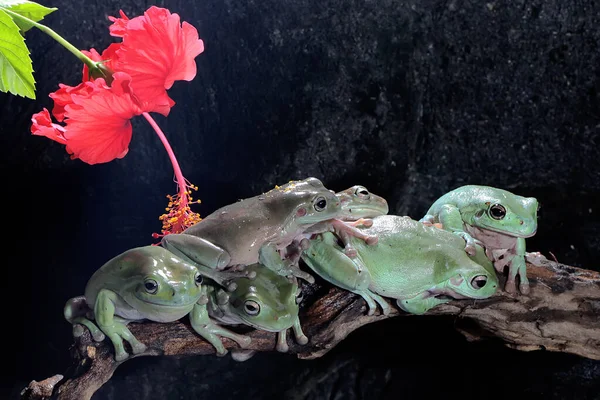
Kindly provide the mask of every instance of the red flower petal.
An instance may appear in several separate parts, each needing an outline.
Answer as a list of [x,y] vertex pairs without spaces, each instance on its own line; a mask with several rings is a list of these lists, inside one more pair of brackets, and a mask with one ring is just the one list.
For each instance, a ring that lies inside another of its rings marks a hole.
[[166,116],[175,102],[167,96],[166,89],[170,88],[176,80],[192,80],[196,74],[195,58],[204,50],[203,40],[199,39],[197,30],[189,24],[185,23],[181,27],[179,14],[172,14],[166,9],[152,6],[143,15],[127,21],[122,46],[117,52],[117,59],[115,65],[115,70],[126,72],[132,79],[132,89],[140,101],[145,104],[144,110],[158,112]]
[[134,116],[143,113],[139,107],[132,98],[130,83],[131,79],[128,75],[118,72],[113,75],[114,80],[110,89],[101,77],[93,82],[97,89],[90,96],[78,95],[72,97],[73,104],[66,105],[67,128],[64,135],[67,141],[67,151],[73,154],[72,158],[79,158],[88,164],[105,163],[118,158],[123,158],[127,153],[132,134],[130,119]]
[[118,18],[110,16],[107,18],[114,24],[109,27],[110,35],[117,37],[123,37],[126,32],[127,23],[129,19],[121,9],[120,14],[121,18]]
[[31,130],[32,134],[40,136],[44,136],[56,141],[62,144],[66,144],[66,140],[64,136],[65,128],[57,124],[52,124],[50,113],[45,107],[41,112],[37,113],[32,116],[32,123]]
[[79,95],[88,96],[95,90],[95,86],[87,84],[84,82],[75,87],[67,86],[69,85],[59,84],[59,90],[49,94],[49,97],[53,99],[54,103],[53,111],[52,112],[55,118],[60,122],[64,121],[65,113],[65,106],[72,103],[72,97],[75,95]]

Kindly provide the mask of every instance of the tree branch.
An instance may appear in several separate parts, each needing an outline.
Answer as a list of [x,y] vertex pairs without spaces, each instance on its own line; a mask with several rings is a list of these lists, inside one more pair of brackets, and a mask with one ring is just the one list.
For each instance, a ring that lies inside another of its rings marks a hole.
[[[479,340],[486,337],[499,337],[509,347],[524,351],[543,350],[570,353],[600,361],[600,273],[568,266],[548,260],[536,253],[529,253],[527,266],[532,292],[527,296],[513,296],[501,291],[489,299],[453,301],[430,310],[426,315],[456,315],[456,328],[470,340]],[[364,325],[392,317],[410,315],[394,308],[388,316],[378,315],[366,316],[366,303],[359,296],[329,285],[321,286],[317,285],[304,287],[306,293],[300,313],[303,329],[311,341],[306,345],[302,346],[289,339],[290,352],[303,359],[320,358],[353,331]],[[86,329],[83,336],[76,339],[72,349],[74,363],[65,380],[60,374],[40,382],[33,381],[21,393],[23,399],[88,399],[109,379],[120,364],[114,361],[113,349],[108,339],[101,343],[95,343]],[[130,324],[130,330],[139,340],[148,346],[148,351],[135,357],[163,355],[172,356],[214,354],[214,348],[195,333],[185,319],[171,324],[150,323]],[[247,334],[253,339],[250,348],[257,351],[275,351],[276,337],[274,333],[253,330]],[[234,342],[224,338],[225,348],[238,348]]]

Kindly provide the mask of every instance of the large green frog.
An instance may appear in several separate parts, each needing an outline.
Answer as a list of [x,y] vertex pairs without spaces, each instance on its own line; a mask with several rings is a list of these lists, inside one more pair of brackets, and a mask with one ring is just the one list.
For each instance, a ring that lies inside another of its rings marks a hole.
[[[333,192],[326,188],[320,180],[311,177],[300,181],[292,181],[280,187],[275,188],[266,193],[220,208],[196,224],[190,227],[180,234],[172,234],[164,236],[160,244],[183,259],[195,264],[204,275],[223,285],[232,278],[242,276],[250,276],[247,271],[240,273],[234,271],[259,262],[282,276],[299,277],[310,282],[314,281],[313,277],[300,269],[293,261],[282,257],[281,252],[305,231],[317,224],[328,221],[336,224],[336,228],[344,230],[345,225],[336,220],[342,210],[340,201]],[[349,235],[359,235],[365,240],[371,239],[349,225],[346,230]],[[235,290],[235,284],[228,289]]]
[[464,250],[464,241],[451,233],[405,217],[390,215],[374,217],[372,226],[363,229],[364,233],[379,237],[377,244],[369,245],[350,239],[357,252],[356,258],[349,258],[338,243],[336,236],[329,232],[318,235],[310,241],[309,247],[304,251],[302,258],[307,265],[321,277],[337,286],[360,295],[366,300],[369,309],[368,314],[374,314],[378,303],[384,314],[389,314],[390,307],[385,297],[396,299],[397,304],[403,311],[420,315],[435,306],[456,299],[481,299],[493,295],[497,288],[498,281],[492,264],[480,246],[476,246],[474,256],[469,256]]
[[[96,341],[102,341],[107,335],[115,347],[115,360],[124,361],[130,355],[125,351],[123,339],[130,344],[133,354],[138,354],[146,351],[146,346],[135,338],[127,327],[129,322],[148,320],[158,322],[172,322],[189,314],[191,323],[196,332],[217,347],[221,342],[217,335],[230,338],[245,348],[250,342],[250,338],[235,333],[214,324],[208,317],[206,310],[206,286],[202,284],[203,279],[196,267],[180,259],[160,246],[146,246],[128,250],[113,258],[106,263],[92,275],[85,288],[85,295],[71,299],[65,304],[64,315],[69,322],[86,326]],[[75,334],[80,334],[79,330],[74,330]]]
[[519,289],[524,294],[529,293],[529,283],[527,278],[525,257],[526,249],[525,239],[535,235],[537,228],[537,221],[538,201],[532,197],[523,197],[501,189],[486,186],[468,185],[458,188],[444,195],[435,201],[421,221],[425,223],[441,223],[444,229],[454,233],[466,241],[465,249],[469,254],[473,254],[477,243],[483,245],[489,258],[493,261],[496,269],[501,273],[508,264],[508,276],[505,286],[506,292],[516,293],[516,278],[519,277]]

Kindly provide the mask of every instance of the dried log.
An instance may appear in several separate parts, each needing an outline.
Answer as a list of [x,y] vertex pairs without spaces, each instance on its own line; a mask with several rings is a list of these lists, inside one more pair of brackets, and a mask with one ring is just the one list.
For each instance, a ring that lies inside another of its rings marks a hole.
[[[453,315],[456,319],[456,328],[470,340],[480,340],[486,337],[498,337],[509,347],[523,351],[544,350],[569,353],[600,361],[600,273],[568,266],[548,260],[537,253],[529,253],[528,258],[528,275],[532,289],[528,296],[513,296],[501,291],[489,299],[453,301],[430,310],[426,315]],[[364,325],[392,317],[410,315],[395,308],[389,315],[366,316],[366,303],[358,296],[327,284],[322,292],[310,286],[301,308],[301,319],[304,331],[311,340],[302,347],[289,338],[290,352],[303,360],[321,357],[353,331]],[[41,382],[32,381],[22,392],[22,399],[88,399],[109,379],[120,364],[114,361],[113,349],[108,339],[101,343],[95,343],[87,331],[77,339],[72,347],[74,363],[71,371],[66,372],[67,380],[58,375]],[[130,329],[137,338],[148,346],[147,352],[136,356],[184,356],[214,354],[214,348],[195,333],[186,319],[171,324],[149,323],[131,324]],[[252,337],[251,349],[258,351],[275,351],[276,337],[274,333],[253,330],[247,334]],[[237,348],[237,344],[224,338],[225,348]]]

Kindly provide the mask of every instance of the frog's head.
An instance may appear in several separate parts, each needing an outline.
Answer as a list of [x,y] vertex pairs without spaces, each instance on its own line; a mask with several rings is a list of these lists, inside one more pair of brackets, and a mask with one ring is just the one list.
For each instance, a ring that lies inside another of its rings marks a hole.
[[538,202],[536,198],[519,196],[505,191],[498,190],[493,196],[485,197],[477,206],[477,210],[473,214],[471,224],[479,228],[493,231],[512,236],[526,238],[535,235],[537,228],[537,222]]
[[247,269],[257,271],[257,276],[251,280],[244,278],[236,280],[237,286],[236,290],[229,293],[231,309],[244,323],[257,329],[273,332],[279,332],[291,327],[298,317],[299,307],[297,303],[297,284],[291,282],[285,277],[278,275],[259,264],[254,264]]
[[325,187],[321,181],[316,178],[311,177],[300,181],[292,181],[282,186],[276,188],[267,193],[272,215],[279,217],[274,220],[294,220],[298,225],[313,224],[337,217],[341,211],[341,203],[335,193]]
[[149,258],[147,253],[144,257],[134,253],[127,255],[122,264],[123,270],[121,276],[123,283],[122,295],[128,303],[140,311],[159,308],[167,308],[176,309],[189,307],[198,301],[201,295],[201,288],[202,278],[196,267],[183,261],[163,248],[156,246],[148,246],[151,253]]
[[492,263],[487,257],[482,247],[476,246],[476,255],[470,256],[472,262],[462,266],[457,273],[449,279],[446,286],[450,296],[457,299],[466,298],[481,299],[490,297],[495,293],[498,287],[498,279]]
[[356,185],[336,194],[341,203],[342,209],[342,217],[345,219],[373,218],[380,215],[386,215],[389,211],[389,207],[387,201],[381,197],[369,192],[364,186]]

